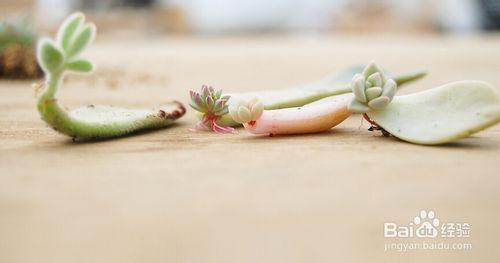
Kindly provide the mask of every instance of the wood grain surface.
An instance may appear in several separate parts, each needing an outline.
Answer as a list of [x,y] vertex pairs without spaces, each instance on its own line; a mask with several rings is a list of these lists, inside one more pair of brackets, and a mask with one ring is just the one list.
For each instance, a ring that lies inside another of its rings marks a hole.
[[[41,121],[35,109],[35,96],[29,82],[2,80],[0,84],[0,263],[40,262],[384,262],[498,262],[500,234],[500,125],[458,142],[436,147],[413,145],[367,131],[368,125],[356,115],[329,132],[311,135],[264,137],[253,136],[240,129],[238,135],[222,135],[188,131],[197,122],[191,110],[174,127],[113,140],[88,143],[75,143],[51,130]],[[480,79],[500,87],[500,35],[458,37],[369,35],[365,36],[348,35],[323,37],[282,36],[207,38],[153,38],[141,40],[135,38],[101,37],[86,55],[97,63],[97,70],[90,76],[70,76],[60,92],[61,101],[69,108],[90,104],[106,104],[130,107],[151,107],[172,99],[187,102],[189,89],[197,89],[204,83],[229,91],[237,91],[282,88],[315,80],[343,67],[373,60],[396,72],[425,69],[430,72],[426,78],[405,88],[401,93],[409,93],[461,79]],[[439,251],[423,250],[407,252],[384,251],[384,244],[392,240],[383,237],[383,222],[406,224],[423,209],[433,209],[442,222],[469,222],[472,226],[470,238],[451,240],[472,243],[471,251]]]

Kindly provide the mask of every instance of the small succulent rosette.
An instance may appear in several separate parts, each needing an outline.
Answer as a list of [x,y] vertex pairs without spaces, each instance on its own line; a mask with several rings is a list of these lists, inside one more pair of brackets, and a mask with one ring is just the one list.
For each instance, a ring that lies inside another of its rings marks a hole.
[[203,114],[202,118],[198,124],[196,125],[196,129],[201,130],[209,130],[213,131],[217,133],[232,133],[236,131],[230,127],[225,127],[218,124],[219,119],[228,112],[227,102],[231,96],[226,95],[222,96],[222,90],[216,90],[212,87],[207,86],[203,85],[200,93],[194,91],[190,91],[190,95],[191,99],[189,105],[195,110]]
[[251,124],[257,120],[262,114],[264,109],[264,104],[257,99],[258,98],[254,98],[248,101],[244,100],[239,101],[236,105],[229,106],[229,111],[230,115],[234,121],[244,124],[247,123]]
[[354,98],[348,106],[349,110],[356,113],[366,113],[373,110],[378,110],[387,106],[392,100],[396,92],[397,86],[396,82],[392,79],[388,79],[380,68],[376,64],[372,62],[365,68],[361,74],[356,74],[351,81],[351,88],[354,94]]

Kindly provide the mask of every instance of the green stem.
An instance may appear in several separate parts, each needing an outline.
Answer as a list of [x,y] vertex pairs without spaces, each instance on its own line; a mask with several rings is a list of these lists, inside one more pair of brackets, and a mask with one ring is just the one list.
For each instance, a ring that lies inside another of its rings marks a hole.
[[63,74],[62,70],[57,72],[48,74],[46,83],[46,87],[42,95],[42,97],[47,98],[45,99],[54,98],[59,86],[61,83],[63,79]]

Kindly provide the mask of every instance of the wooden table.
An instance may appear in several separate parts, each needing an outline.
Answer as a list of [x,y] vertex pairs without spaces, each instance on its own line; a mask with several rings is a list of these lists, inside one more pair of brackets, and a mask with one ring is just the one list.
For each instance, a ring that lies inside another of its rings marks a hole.
[[[34,107],[36,100],[28,81],[0,81],[0,262],[308,262],[497,262],[500,257],[498,246],[500,239],[500,125],[456,143],[435,147],[413,145],[366,131],[368,125],[355,116],[328,133],[282,137],[254,137],[242,130],[236,135],[221,135],[188,131],[196,122],[192,110],[173,127],[119,139],[92,143],[75,143],[49,129],[40,119]],[[187,102],[189,90],[208,84],[230,91],[282,88],[315,80],[342,67],[372,60],[398,72],[427,68],[428,77],[404,89],[403,93],[413,92],[456,80],[481,79],[500,87],[500,35],[462,37],[352,35],[321,37],[284,36],[217,38],[153,38],[142,40],[101,36],[87,55],[96,61],[99,69],[91,76],[71,76],[60,93],[61,101],[70,108],[92,103],[139,107],[149,107],[173,99]],[[439,251],[423,250],[407,252],[384,251],[384,244],[395,240],[383,237],[383,222],[394,222],[404,226],[423,209],[431,209],[442,222],[467,222],[471,224],[471,238],[444,240],[472,243],[471,251]]]

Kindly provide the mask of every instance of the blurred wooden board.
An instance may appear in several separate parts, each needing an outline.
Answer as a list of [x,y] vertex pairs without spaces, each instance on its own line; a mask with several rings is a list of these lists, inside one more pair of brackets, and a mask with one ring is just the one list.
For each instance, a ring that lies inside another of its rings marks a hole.
[[[35,99],[29,82],[0,81],[0,262],[315,262],[473,262],[495,262],[500,256],[498,248],[500,213],[500,126],[495,127],[459,142],[439,147],[427,147],[410,144],[368,132],[366,121],[362,126],[359,117],[353,117],[333,130],[321,134],[280,137],[254,137],[241,130],[238,135],[220,135],[187,131],[196,121],[191,111],[173,128],[108,141],[76,144],[46,127],[35,110]],[[500,87],[500,36],[453,37],[441,38],[429,36],[351,36],[322,37],[273,36],[252,38],[216,38],[122,39],[100,37],[87,56],[97,61],[98,70],[91,77],[73,76],[61,90],[61,99],[69,108],[91,103],[139,107],[149,107],[175,98],[187,103],[188,91],[207,83],[229,91],[281,88],[318,79],[344,66],[375,60],[388,68],[404,71],[426,68],[431,73],[425,79],[405,88],[403,92],[412,92],[460,79],[482,79]],[[433,209],[441,220],[468,222],[472,225],[471,237],[467,241],[473,244],[472,251],[442,251],[384,252],[383,222],[407,223],[422,209]]]

